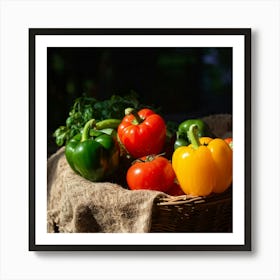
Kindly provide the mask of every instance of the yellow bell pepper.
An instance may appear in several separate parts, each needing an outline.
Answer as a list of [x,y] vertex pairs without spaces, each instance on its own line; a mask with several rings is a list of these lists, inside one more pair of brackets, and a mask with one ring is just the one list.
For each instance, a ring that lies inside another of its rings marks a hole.
[[213,192],[216,193],[223,193],[232,183],[232,163],[233,151],[223,139],[217,138],[213,139],[208,137],[204,137],[198,138],[196,125],[192,125],[189,130],[189,137],[191,141],[190,145],[177,148],[172,155],[172,165],[179,183],[183,191],[187,194],[198,196],[206,196]]

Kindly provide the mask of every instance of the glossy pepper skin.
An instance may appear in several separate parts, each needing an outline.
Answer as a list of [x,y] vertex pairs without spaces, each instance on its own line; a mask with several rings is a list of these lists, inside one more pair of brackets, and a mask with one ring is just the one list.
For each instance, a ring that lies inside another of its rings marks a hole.
[[188,119],[179,124],[178,129],[176,135],[176,140],[174,144],[174,149],[177,149],[178,147],[185,146],[190,144],[190,140],[188,136],[188,133],[190,126],[194,124],[197,125],[198,131],[198,137],[207,136],[213,136],[210,132],[208,127],[206,123],[200,119]]
[[[102,181],[107,178],[115,172],[118,166],[119,162],[119,149],[116,141],[113,136],[109,135],[97,130],[93,131],[94,136],[90,136],[91,132],[91,129],[93,126],[101,128],[101,126],[96,124],[95,120],[92,119],[86,123],[82,133],[77,135],[70,140],[66,146],[65,151],[65,155],[68,162],[71,168],[77,173],[83,177],[93,182]],[[109,119],[107,123],[103,121],[103,124],[109,125]]]
[[166,139],[166,125],[164,119],[153,111],[149,109],[145,108],[137,112],[133,109],[130,108],[126,109],[126,114],[118,128],[118,136],[120,141],[125,148],[129,155],[135,158],[139,158],[145,156],[153,154],[159,154],[162,150],[164,146]]
[[189,129],[189,136],[191,140],[191,145],[179,147],[175,150],[172,157],[172,165],[179,183],[183,191],[187,194],[198,196],[206,196],[213,192],[216,193],[223,193],[232,183],[232,150],[229,146],[223,139],[206,137],[198,138],[198,127],[195,125],[191,125]]

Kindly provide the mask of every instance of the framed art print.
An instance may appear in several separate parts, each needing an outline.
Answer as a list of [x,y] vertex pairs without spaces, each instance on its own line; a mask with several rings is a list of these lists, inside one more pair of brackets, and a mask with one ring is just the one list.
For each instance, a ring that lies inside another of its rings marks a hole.
[[34,251],[91,251],[180,251],[195,250],[220,251],[251,251],[251,28],[233,29],[29,29],[29,250]]

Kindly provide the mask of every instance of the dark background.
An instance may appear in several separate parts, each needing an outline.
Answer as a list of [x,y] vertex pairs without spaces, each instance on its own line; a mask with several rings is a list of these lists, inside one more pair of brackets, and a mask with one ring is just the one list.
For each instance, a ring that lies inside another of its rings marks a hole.
[[48,97],[47,101],[48,111],[48,149],[51,145],[55,149],[52,134],[58,126],[64,125],[70,109],[75,99],[83,94],[94,97],[100,100],[108,99],[112,95],[126,95],[133,91],[137,93],[142,104],[148,104],[159,108],[164,119],[179,122],[186,118],[206,116],[211,114],[226,113],[232,113],[232,48],[199,48],[194,48],[48,48],[47,52],[47,85]]

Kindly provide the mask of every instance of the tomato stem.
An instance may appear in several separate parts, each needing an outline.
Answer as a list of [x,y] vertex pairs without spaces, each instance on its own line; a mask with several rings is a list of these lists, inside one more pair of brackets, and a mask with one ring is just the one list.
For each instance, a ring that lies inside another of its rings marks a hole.
[[143,163],[147,161],[140,158],[139,158],[135,160],[130,164],[132,165],[136,163],[142,162]]
[[158,154],[154,154],[148,155],[144,158],[146,159],[140,158],[139,158],[133,161],[132,164],[132,165],[137,162],[148,162],[152,161],[157,158],[161,156],[164,156],[165,154],[165,152]]
[[125,115],[127,115],[131,114],[135,117],[135,121],[134,119],[133,124],[136,124],[137,125],[143,122],[143,120],[139,115],[137,112],[137,110],[133,108],[128,108],[126,109],[125,110]]
[[201,146],[201,144],[199,140],[198,134],[199,130],[198,132],[198,126],[196,124],[192,124],[189,128],[188,133],[187,131],[188,137],[194,149],[198,149],[199,146]]

